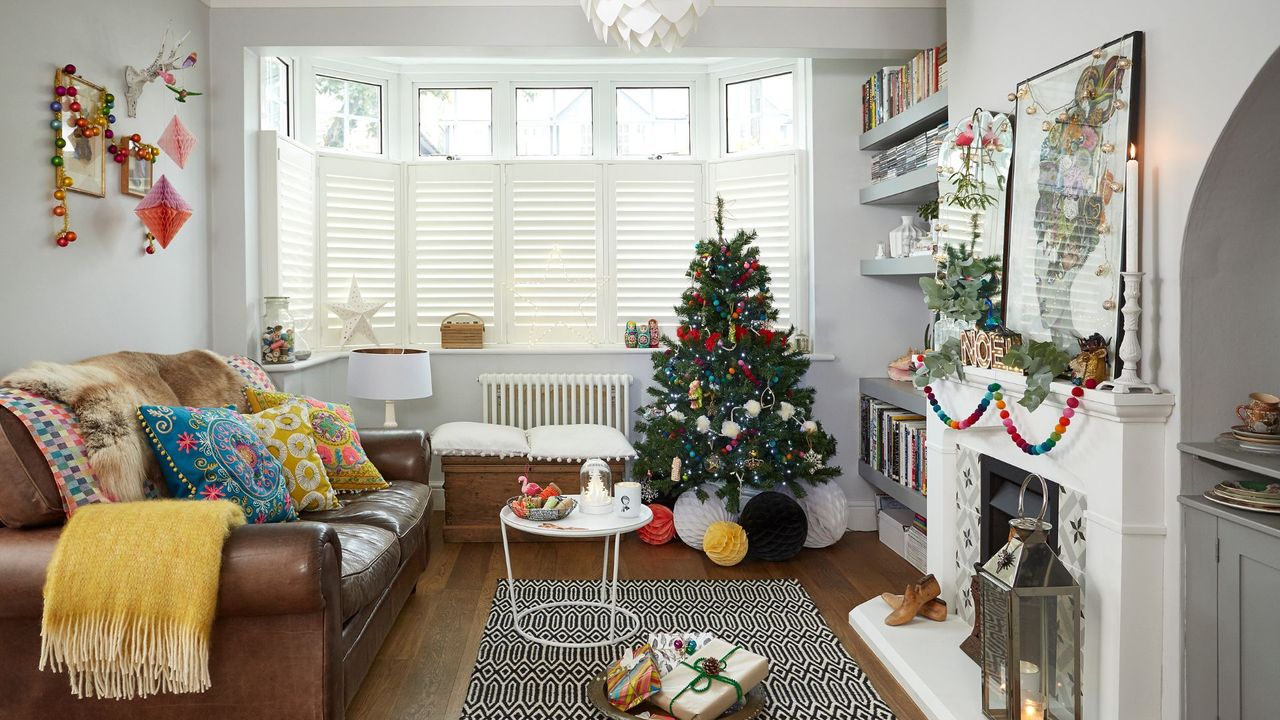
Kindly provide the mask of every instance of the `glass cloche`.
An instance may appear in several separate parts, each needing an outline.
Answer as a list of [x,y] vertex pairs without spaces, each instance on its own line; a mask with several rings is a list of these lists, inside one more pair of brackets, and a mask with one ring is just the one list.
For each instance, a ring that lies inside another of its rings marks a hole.
[[613,482],[611,469],[605,461],[594,457],[583,464],[580,471],[580,483],[579,500],[581,512],[589,514],[607,514],[613,511]]

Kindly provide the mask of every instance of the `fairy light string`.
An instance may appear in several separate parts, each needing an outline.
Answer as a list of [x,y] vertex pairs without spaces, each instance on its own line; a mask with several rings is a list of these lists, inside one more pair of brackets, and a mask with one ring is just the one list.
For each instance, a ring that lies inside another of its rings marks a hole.
[[[931,409],[944,424],[955,430],[964,430],[974,425],[985,415],[990,405],[994,402],[1010,440],[1028,455],[1039,455],[1046,454],[1053,450],[1065,435],[1077,410],[1080,406],[1084,390],[1078,386],[1072,388],[1071,395],[1066,401],[1066,406],[1053,429],[1047,438],[1037,443],[1031,442],[1024,438],[1014,422],[1003,396],[1002,387],[999,382],[992,382],[987,387],[985,393],[972,413],[962,420],[953,419],[942,408],[931,385],[926,385],[923,390]],[[923,362],[923,355],[917,355],[917,362]]]

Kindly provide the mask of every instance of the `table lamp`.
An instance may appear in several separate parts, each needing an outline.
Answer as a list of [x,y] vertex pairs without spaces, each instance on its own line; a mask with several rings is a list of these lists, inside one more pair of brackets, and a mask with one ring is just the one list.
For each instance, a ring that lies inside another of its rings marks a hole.
[[429,353],[425,350],[405,348],[366,348],[353,350],[349,355],[347,386],[348,393],[355,397],[385,401],[385,416],[384,427],[391,428],[397,427],[394,401],[423,398],[432,396],[432,380]]

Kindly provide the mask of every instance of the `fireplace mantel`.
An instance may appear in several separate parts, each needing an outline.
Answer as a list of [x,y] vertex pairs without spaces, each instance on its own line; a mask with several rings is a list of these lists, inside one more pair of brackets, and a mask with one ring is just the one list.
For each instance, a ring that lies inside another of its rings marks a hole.
[[[1121,394],[1086,389],[1065,438],[1049,453],[1030,457],[1012,443],[993,405],[981,422],[966,430],[953,430],[931,414],[928,420],[928,567],[943,586],[943,598],[954,598],[960,576],[956,543],[959,504],[957,500],[957,451],[960,446],[1043,476],[1087,498],[1088,563],[1084,571],[1085,620],[1083,697],[1085,718],[1135,720],[1160,716],[1164,545],[1166,535],[1164,465],[1165,427],[1176,399],[1170,394]],[[1034,414],[1016,403],[1025,394],[1025,377],[1004,371],[968,368],[963,379],[933,383],[936,397],[950,417],[966,417],[981,399],[989,383],[999,382],[1018,430],[1033,443],[1049,436],[1074,386],[1059,381]],[[870,643],[897,675],[887,647],[895,642],[895,628],[883,628]],[[941,708],[924,708],[930,717],[969,717],[980,708],[955,707],[956,697]]]

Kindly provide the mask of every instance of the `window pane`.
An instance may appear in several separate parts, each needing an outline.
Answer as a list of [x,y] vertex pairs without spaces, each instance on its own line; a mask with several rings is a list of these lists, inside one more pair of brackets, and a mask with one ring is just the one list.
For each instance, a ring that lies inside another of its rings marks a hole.
[[592,90],[588,88],[517,88],[516,94],[517,156],[590,156],[592,152]]
[[261,128],[275,131],[286,136],[290,134],[289,90],[289,66],[283,59],[275,57],[261,59],[261,86]]
[[616,100],[617,112],[617,152],[619,156],[690,155],[690,111],[689,90],[685,88],[618,88]]
[[489,88],[471,89],[421,88],[419,92],[419,155],[424,156],[492,156],[492,92]]
[[372,154],[382,154],[382,89],[381,85],[326,76],[316,75],[316,120],[317,144],[322,147]]
[[726,89],[726,122],[727,152],[736,152],[780,149],[792,147],[794,143],[793,112],[793,77],[791,73],[727,84]]

